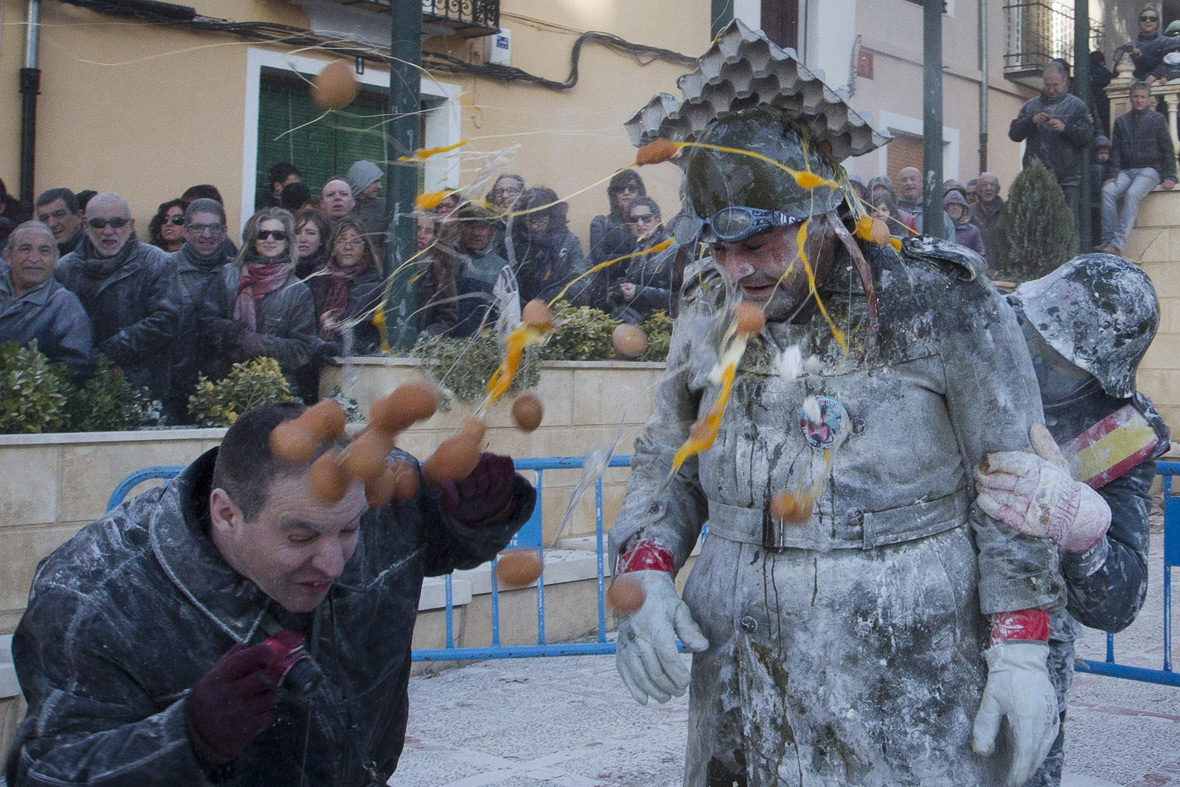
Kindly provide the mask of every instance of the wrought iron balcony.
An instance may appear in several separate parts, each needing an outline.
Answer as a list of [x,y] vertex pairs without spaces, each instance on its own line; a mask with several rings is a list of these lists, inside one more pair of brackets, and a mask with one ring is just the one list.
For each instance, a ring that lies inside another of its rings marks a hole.
[[[500,0],[420,0],[423,16],[424,34],[451,34],[469,38],[492,35],[499,31]],[[338,5],[372,11],[389,12],[392,0],[332,0]]]
[[[1004,65],[1005,78],[1038,88],[1040,72],[1052,59],[1060,58],[1072,64],[1074,59],[1074,24],[1073,3],[1061,0],[1010,0],[1003,5],[1007,21],[1007,44]],[[1103,40],[1102,27],[1091,20],[1089,51],[1102,47]]]

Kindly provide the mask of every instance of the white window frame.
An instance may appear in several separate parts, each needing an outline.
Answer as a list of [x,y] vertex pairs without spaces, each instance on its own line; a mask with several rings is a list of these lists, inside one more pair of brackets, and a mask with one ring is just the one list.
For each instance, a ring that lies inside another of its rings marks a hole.
[[[310,80],[330,61],[251,47],[247,53],[243,140],[241,204],[245,206],[255,205],[258,140],[258,120],[262,69],[267,68],[297,72]],[[459,99],[461,85],[439,81],[428,75],[423,75],[420,90],[423,103],[429,106],[424,115],[425,125],[424,147],[446,147],[461,140],[461,107]],[[455,151],[433,157],[424,163],[425,191],[456,189],[459,185],[459,153]],[[388,90],[390,79],[388,71],[366,68],[364,73],[355,75],[360,83]],[[240,220],[243,227],[251,214],[244,210]]]

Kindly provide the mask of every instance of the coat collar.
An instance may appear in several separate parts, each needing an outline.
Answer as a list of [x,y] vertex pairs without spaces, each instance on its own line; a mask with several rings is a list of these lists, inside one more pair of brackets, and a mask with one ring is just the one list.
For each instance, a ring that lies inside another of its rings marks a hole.
[[153,552],[167,576],[196,608],[237,641],[248,642],[253,638],[271,606],[269,598],[252,582],[239,574],[225,562],[205,531],[201,510],[207,503],[217,448],[206,452],[169,483],[149,521],[149,530]]

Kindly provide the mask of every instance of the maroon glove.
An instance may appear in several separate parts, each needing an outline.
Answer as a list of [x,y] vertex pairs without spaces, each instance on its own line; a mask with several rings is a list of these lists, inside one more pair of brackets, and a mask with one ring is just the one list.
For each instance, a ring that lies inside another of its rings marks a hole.
[[448,480],[441,483],[439,501],[441,510],[465,526],[491,526],[507,520],[514,507],[514,490],[515,472],[513,460],[509,457],[483,452],[471,473],[465,478],[457,482]]
[[274,650],[266,643],[249,647],[239,642],[217,661],[209,672],[200,678],[191,691],[186,706],[189,729],[199,758],[213,765],[229,762],[241,754],[273,721],[272,711],[282,670]]

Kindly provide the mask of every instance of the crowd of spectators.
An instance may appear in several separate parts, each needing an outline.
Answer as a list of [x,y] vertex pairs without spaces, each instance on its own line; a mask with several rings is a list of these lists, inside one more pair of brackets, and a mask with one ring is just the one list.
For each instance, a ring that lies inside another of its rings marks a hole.
[[[381,167],[363,159],[325,182],[316,198],[290,162],[274,164],[257,212],[246,222],[240,249],[229,239],[224,201],[214,185],[197,185],[158,206],[141,240],[127,200],[115,193],[50,188],[38,196],[32,217],[0,186],[0,341],[37,342],[40,350],[85,378],[100,352],[120,367],[133,385],[147,387],[172,423],[188,423],[187,403],[200,377],[219,380],[234,363],[264,356],[276,359],[299,396],[314,401],[321,367],[338,356],[377,353],[384,345],[377,318],[386,295],[383,267],[387,237]],[[554,190],[511,173],[498,176],[482,199],[451,194],[418,218],[414,281],[417,299],[416,330],[425,334],[466,338],[497,323],[497,294],[517,292],[521,304],[537,297],[596,307],[625,322],[640,323],[660,309],[675,315],[680,279],[693,250],[676,242],[662,211],[637,172],[625,169],[608,182],[605,210],[590,221],[588,251],[570,228],[567,206]],[[1180,21],[1159,35],[1159,13],[1149,6],[1140,15],[1140,38],[1124,47],[1136,65],[1131,112],[1114,120],[1113,142],[1100,132],[1107,122],[1096,103],[1091,108],[1068,93],[1069,68],[1056,60],[1045,69],[1041,94],[1027,102],[1011,125],[1010,137],[1027,142],[1025,160],[1040,159],[1056,177],[1068,205],[1077,210],[1081,158],[1095,151],[1090,188],[1095,204],[1093,246],[1119,254],[1143,196],[1157,185],[1170,189],[1176,182],[1176,159],[1164,116],[1149,108],[1152,84],[1165,84],[1180,67]],[[998,176],[984,171],[964,185],[953,179],[943,183],[943,234],[987,258],[1004,206]],[[898,238],[921,234],[926,224],[922,171],[906,166],[896,177],[850,178],[866,213],[884,221]],[[1109,72],[1096,57],[1097,80],[1109,82]]]

